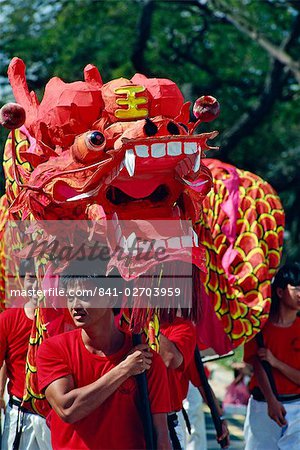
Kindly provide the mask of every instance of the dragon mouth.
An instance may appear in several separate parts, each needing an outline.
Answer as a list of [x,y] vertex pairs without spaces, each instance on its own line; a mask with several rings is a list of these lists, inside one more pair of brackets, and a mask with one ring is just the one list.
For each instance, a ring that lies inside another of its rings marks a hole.
[[166,201],[169,195],[169,188],[165,185],[159,185],[151,194],[143,197],[136,198],[126,193],[122,190],[114,186],[110,186],[106,193],[106,197],[109,202],[115,205],[123,205],[125,206],[130,203],[131,204],[135,202],[150,202],[154,204],[160,203]]
[[138,139],[134,141],[124,140],[122,148],[124,152],[123,166],[115,178],[106,180],[105,200],[111,206],[108,206],[109,212],[113,212],[115,207],[126,207],[127,214],[130,210],[135,214],[139,207],[155,207],[157,215],[158,207],[172,208],[181,193],[185,177],[190,173],[197,173],[200,167],[201,147],[196,136],[187,136],[181,137],[168,136],[157,139]]
[[[146,273],[151,269],[158,271],[161,263],[160,254],[163,260],[165,268],[174,261],[180,261],[189,265],[193,262],[193,253],[199,251],[198,237],[194,230],[190,221],[180,219],[180,215],[170,220],[142,219],[126,220],[120,219],[115,211],[112,217],[107,223],[107,237],[112,256],[108,265],[108,272],[114,268],[117,268],[121,276],[125,279],[132,279]],[[180,268],[177,275],[180,276]]]
[[114,213],[111,220],[113,230],[110,234],[111,238],[113,235],[114,244],[123,248],[126,254],[131,251],[135,255],[139,252],[144,252],[149,251],[153,243],[154,249],[161,247],[165,249],[178,250],[189,249],[199,246],[197,235],[189,221],[183,220],[178,217],[168,221],[164,220],[125,220],[119,219],[117,213]]

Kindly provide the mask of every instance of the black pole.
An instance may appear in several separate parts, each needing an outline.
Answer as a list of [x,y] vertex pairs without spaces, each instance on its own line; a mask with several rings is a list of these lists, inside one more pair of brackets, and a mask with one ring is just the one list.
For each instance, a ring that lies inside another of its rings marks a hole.
[[[272,390],[277,400],[278,400],[278,394],[275,382],[273,375],[271,366],[269,362],[264,360],[260,360],[260,362],[263,368],[264,369],[270,384]],[[264,340],[262,332],[259,332],[256,336],[256,341],[259,348],[264,348],[265,346],[264,344]]]
[[[146,445],[146,450],[155,450],[156,448],[154,436],[154,431],[149,399],[146,372],[144,372],[136,376],[141,402],[141,412],[143,425],[144,429],[144,433]],[[133,345],[136,346],[142,343],[141,338],[141,334],[133,334]]]
[[[196,366],[198,371],[203,388],[205,393],[207,404],[210,409],[212,418],[217,435],[218,439],[223,434],[222,425],[222,421],[220,418],[219,413],[216,406],[214,396],[213,398],[212,390],[209,383],[205,372],[204,367],[198,347],[196,346],[195,352],[194,354]],[[221,448],[225,448],[227,445],[227,440],[225,437],[219,444]]]

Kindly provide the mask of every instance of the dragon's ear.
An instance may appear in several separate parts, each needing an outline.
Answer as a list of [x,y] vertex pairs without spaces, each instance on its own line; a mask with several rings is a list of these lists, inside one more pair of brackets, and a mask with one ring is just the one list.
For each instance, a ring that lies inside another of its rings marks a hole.
[[185,102],[182,106],[181,110],[178,116],[175,117],[175,121],[178,122],[180,122],[187,125],[189,121],[190,117],[190,110],[191,102]]

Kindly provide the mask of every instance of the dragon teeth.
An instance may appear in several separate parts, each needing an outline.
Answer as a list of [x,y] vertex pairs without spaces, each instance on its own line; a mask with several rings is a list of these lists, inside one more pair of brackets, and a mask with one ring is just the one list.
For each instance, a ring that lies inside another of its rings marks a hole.
[[126,238],[122,235],[118,243],[119,246],[122,247],[126,254],[127,252],[128,254],[128,249],[127,242]]
[[181,238],[182,244],[182,246],[185,247],[192,247],[193,245],[192,237],[190,236],[184,236]]
[[66,202],[76,201],[87,198],[97,195],[100,189],[100,187],[96,187],[96,188],[92,190],[85,193],[82,193],[67,199]]
[[135,147],[135,151],[137,156],[140,157],[144,158],[149,157],[149,150],[147,145],[138,145],[136,146]]
[[134,146],[134,152],[137,157],[142,158],[146,158],[150,157],[155,158],[159,158],[167,156],[180,156],[181,154],[192,155],[198,152],[198,146],[197,142],[190,142],[172,141],[167,143],[159,142],[150,145],[146,145],[142,144]]
[[198,236],[194,230],[192,230],[193,236],[193,240],[195,244],[195,246],[199,247],[197,246],[199,246],[198,240]]
[[115,228],[116,228],[119,223],[119,221],[118,216],[116,212],[114,212],[112,216],[112,221]]
[[130,177],[131,177],[134,175],[135,169],[135,155],[132,149],[128,149],[130,150],[126,150],[124,162],[125,167]]
[[187,185],[193,188],[198,188],[203,185],[207,183],[209,181],[207,180],[206,180],[198,182],[189,182],[191,181],[184,179],[182,176],[182,181]]
[[200,153],[198,153],[195,161],[193,169],[194,173],[198,172],[200,167]]
[[177,156],[181,155],[181,142],[169,142],[167,145],[167,154],[170,156]]
[[184,153],[187,154],[193,154],[197,152],[197,143],[195,142],[185,142],[184,145]]
[[170,249],[179,249],[181,248],[181,244],[180,239],[179,237],[175,237],[167,239],[167,244]]
[[151,147],[151,156],[155,158],[159,158],[165,156],[166,154],[166,145],[163,143],[160,143],[156,144],[152,144]]
[[135,232],[133,232],[128,236],[127,240],[128,248],[130,248],[136,243],[137,239]]

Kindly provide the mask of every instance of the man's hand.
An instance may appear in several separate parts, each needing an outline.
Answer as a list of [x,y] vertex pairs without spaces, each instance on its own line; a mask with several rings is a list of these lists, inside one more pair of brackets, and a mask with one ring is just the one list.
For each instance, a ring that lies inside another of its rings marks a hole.
[[6,405],[5,401],[3,397],[0,397],[0,410],[3,410],[5,414],[6,409]]
[[270,350],[266,348],[260,348],[257,353],[260,359],[263,360],[267,361],[272,367],[276,367],[276,365],[278,361],[274,356]]
[[219,437],[217,437],[217,440],[219,443],[225,439],[226,441],[226,445],[223,447],[221,448],[229,448],[230,442],[229,432],[228,425],[226,420],[222,420],[222,435]]
[[139,344],[132,349],[128,354],[125,359],[120,365],[124,366],[129,372],[129,376],[134,376],[142,373],[146,370],[148,370],[151,366],[153,354],[147,344]]
[[157,440],[157,444],[156,448],[160,450],[172,450],[172,446],[170,442],[170,440],[167,422],[167,415],[165,414],[153,414],[153,423]]
[[286,418],[285,420],[286,411],[283,405],[276,399],[272,399],[271,401],[268,401],[268,413],[269,417],[277,423],[280,427],[284,427],[287,423]]

